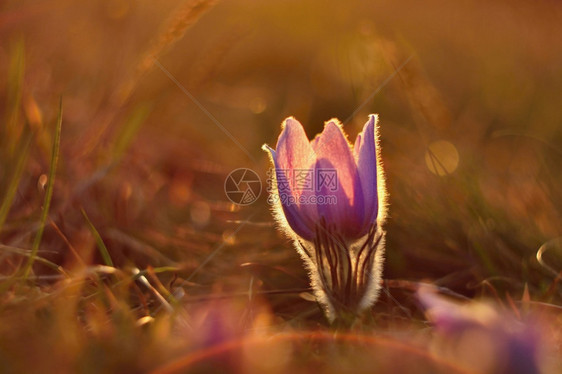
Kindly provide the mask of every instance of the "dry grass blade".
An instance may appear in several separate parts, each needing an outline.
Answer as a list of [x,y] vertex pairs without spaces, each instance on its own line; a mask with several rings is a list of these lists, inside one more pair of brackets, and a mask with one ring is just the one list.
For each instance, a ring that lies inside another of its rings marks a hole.
[[215,0],[192,0],[177,9],[171,16],[168,21],[164,23],[162,30],[150,45],[146,52],[141,55],[140,61],[133,73],[123,80],[119,87],[114,92],[110,100],[111,105],[110,112],[101,118],[99,127],[95,127],[89,134],[87,143],[83,149],[84,155],[94,149],[112,121],[117,110],[123,106],[130,97],[141,77],[149,71],[154,65],[154,60],[159,58],[164,51],[168,49],[174,44],[181,39],[190,26],[194,25],[201,17],[218,2]]
[[[147,278],[147,277],[143,275],[138,275],[140,274],[140,270],[134,267],[133,271],[133,275],[137,277],[138,280],[152,292],[161,304],[166,310],[167,312],[172,313],[174,309],[162,294],[158,291],[156,287],[153,286]],[[170,295],[172,294],[167,293]],[[150,271],[147,272],[150,273]]]
[[181,6],[176,10],[165,24],[162,32],[155,38],[153,43],[146,52],[137,68],[137,76],[141,75],[153,67],[153,60],[158,58],[162,53],[182,38],[189,27],[193,25],[209,10],[218,2],[215,0],[192,0]]
[[[0,244],[0,251],[10,253],[22,256],[31,257],[31,251],[20,248]],[[55,263],[52,262],[40,256],[36,256],[35,261],[39,262],[52,269],[64,275],[65,274],[61,267]]]

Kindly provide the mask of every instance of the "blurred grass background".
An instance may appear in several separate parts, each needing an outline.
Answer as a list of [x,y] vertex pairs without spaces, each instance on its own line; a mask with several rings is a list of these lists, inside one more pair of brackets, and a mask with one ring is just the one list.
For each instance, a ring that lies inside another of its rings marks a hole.
[[[429,335],[425,318],[413,293],[417,281],[431,282],[452,293],[478,299],[491,299],[504,308],[519,313],[525,292],[548,332],[544,338],[553,358],[560,353],[561,301],[562,153],[562,27],[562,6],[556,2],[406,1],[230,1],[4,1],[0,5],[0,372],[148,372],[187,354],[213,355],[208,347],[270,331],[328,330],[318,305],[310,301],[306,273],[292,246],[274,229],[264,190],[259,200],[246,208],[229,203],[222,188],[228,172],[244,166],[257,171],[265,185],[268,163],[261,144],[275,145],[282,120],[292,114],[304,124],[310,137],[321,130],[325,120],[339,117],[353,140],[371,112],[380,114],[383,154],[390,197],[384,295],[359,327],[363,332],[400,339],[401,344],[364,342],[325,347],[309,343],[272,343],[261,351],[250,343],[222,358],[198,369],[281,372],[318,368],[330,372],[373,369],[373,359],[382,372],[400,357],[402,370],[451,371],[445,364],[421,358]],[[61,136],[55,179],[47,177],[53,168],[52,149],[57,133]],[[371,344],[384,351],[371,360]],[[62,131],[56,131],[62,97]],[[543,248],[542,265],[537,259],[538,248]],[[43,222],[42,206],[50,206]]]

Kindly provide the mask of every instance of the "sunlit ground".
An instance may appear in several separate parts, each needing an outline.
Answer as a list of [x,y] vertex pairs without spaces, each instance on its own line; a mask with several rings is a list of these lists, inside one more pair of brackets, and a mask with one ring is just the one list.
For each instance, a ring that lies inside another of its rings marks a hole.
[[[0,2],[0,373],[240,372],[245,373],[365,372],[486,373],[560,372],[562,348],[562,104],[562,6],[554,1],[523,2],[371,1],[147,1],[103,0],[7,1]],[[275,145],[283,119],[292,115],[301,121],[312,138],[329,118],[338,117],[353,140],[371,112],[380,115],[382,153],[390,196],[383,292],[374,307],[350,329],[336,329],[328,323],[311,294],[305,269],[290,242],[275,229],[267,201],[266,182],[269,163],[261,144]],[[244,207],[230,202],[223,189],[226,176],[236,168],[252,168],[260,177],[264,187],[258,200]],[[446,334],[435,327],[440,317],[427,311],[416,293],[421,283],[432,284],[458,306],[446,306],[462,323]]]

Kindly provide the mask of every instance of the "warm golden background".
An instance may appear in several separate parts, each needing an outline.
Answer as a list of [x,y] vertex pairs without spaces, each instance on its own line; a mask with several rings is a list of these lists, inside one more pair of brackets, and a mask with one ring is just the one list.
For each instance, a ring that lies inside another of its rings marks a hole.
[[[186,354],[210,354],[207,348],[236,337],[255,337],[256,332],[325,330],[329,328],[316,304],[309,299],[306,274],[294,249],[274,228],[264,192],[257,202],[243,209],[228,202],[223,190],[224,178],[236,167],[253,168],[265,182],[268,163],[260,145],[275,144],[283,118],[293,114],[313,137],[330,117],[339,117],[353,140],[370,113],[380,114],[382,148],[390,196],[384,293],[360,328],[368,334],[388,336],[424,350],[430,331],[414,292],[417,282],[431,282],[461,296],[490,300],[517,314],[530,303],[544,326],[544,364],[547,369],[560,346],[560,271],[562,264],[562,5],[555,1],[270,1],[193,1],[57,0],[0,2],[0,372],[147,372]],[[217,354],[219,368],[252,372],[270,372],[312,368],[338,371],[372,368],[363,354],[341,350],[324,356],[313,346],[300,347],[284,342],[260,351],[249,343],[234,354]],[[63,112],[60,150],[53,195],[39,246],[37,233],[42,230],[41,210],[48,189],[52,147],[61,97]],[[378,355],[381,371],[400,357],[405,371],[423,360],[390,344],[382,346],[392,352]],[[35,247],[38,251],[30,273],[24,272]],[[542,246],[542,265],[535,256]],[[207,363],[200,370],[219,370]]]

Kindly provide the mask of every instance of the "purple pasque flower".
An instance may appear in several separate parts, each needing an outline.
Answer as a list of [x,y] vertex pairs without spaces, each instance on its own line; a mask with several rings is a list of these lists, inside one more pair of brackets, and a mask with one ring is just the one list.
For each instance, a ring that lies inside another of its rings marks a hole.
[[427,284],[422,284],[417,293],[418,299],[424,308],[427,318],[433,323],[435,332],[434,350],[449,357],[468,372],[483,373],[522,373],[529,374],[541,372],[538,359],[540,335],[536,325],[530,321],[523,321],[516,319],[514,315],[503,309],[499,309],[488,303],[473,301],[462,303],[454,302],[438,294],[437,290],[434,286]]
[[323,305],[329,319],[348,319],[370,306],[377,298],[381,281],[384,232],[381,226],[385,217],[384,204],[385,189],[377,139],[377,115],[370,115],[369,119],[353,145],[349,143],[341,125],[336,118],[326,122],[323,132],[309,142],[302,125],[292,117],[287,118],[283,123],[276,150],[264,144],[263,149],[269,152],[275,171],[272,175],[275,179],[274,187],[270,197],[277,220],[294,241],[309,270],[312,284],[317,300]]
[[[296,119],[289,117],[283,123],[276,150],[267,146],[263,147],[270,152],[275,168],[278,184],[278,193],[287,222],[295,233],[305,239],[313,240],[316,225],[321,217],[333,224],[344,238],[353,240],[364,236],[379,215],[379,195],[377,182],[379,171],[377,156],[377,144],[375,135],[377,119],[377,115],[370,115],[368,121],[357,138],[354,146],[350,145],[340,123],[335,118],[325,123],[324,131],[309,142],[303,127]],[[315,188],[300,188],[295,182],[296,173],[313,169],[316,184]],[[335,204],[319,204],[310,203],[312,196],[319,197],[335,196]],[[332,170],[337,171],[336,180],[337,186],[331,185],[321,178],[329,178]]]

